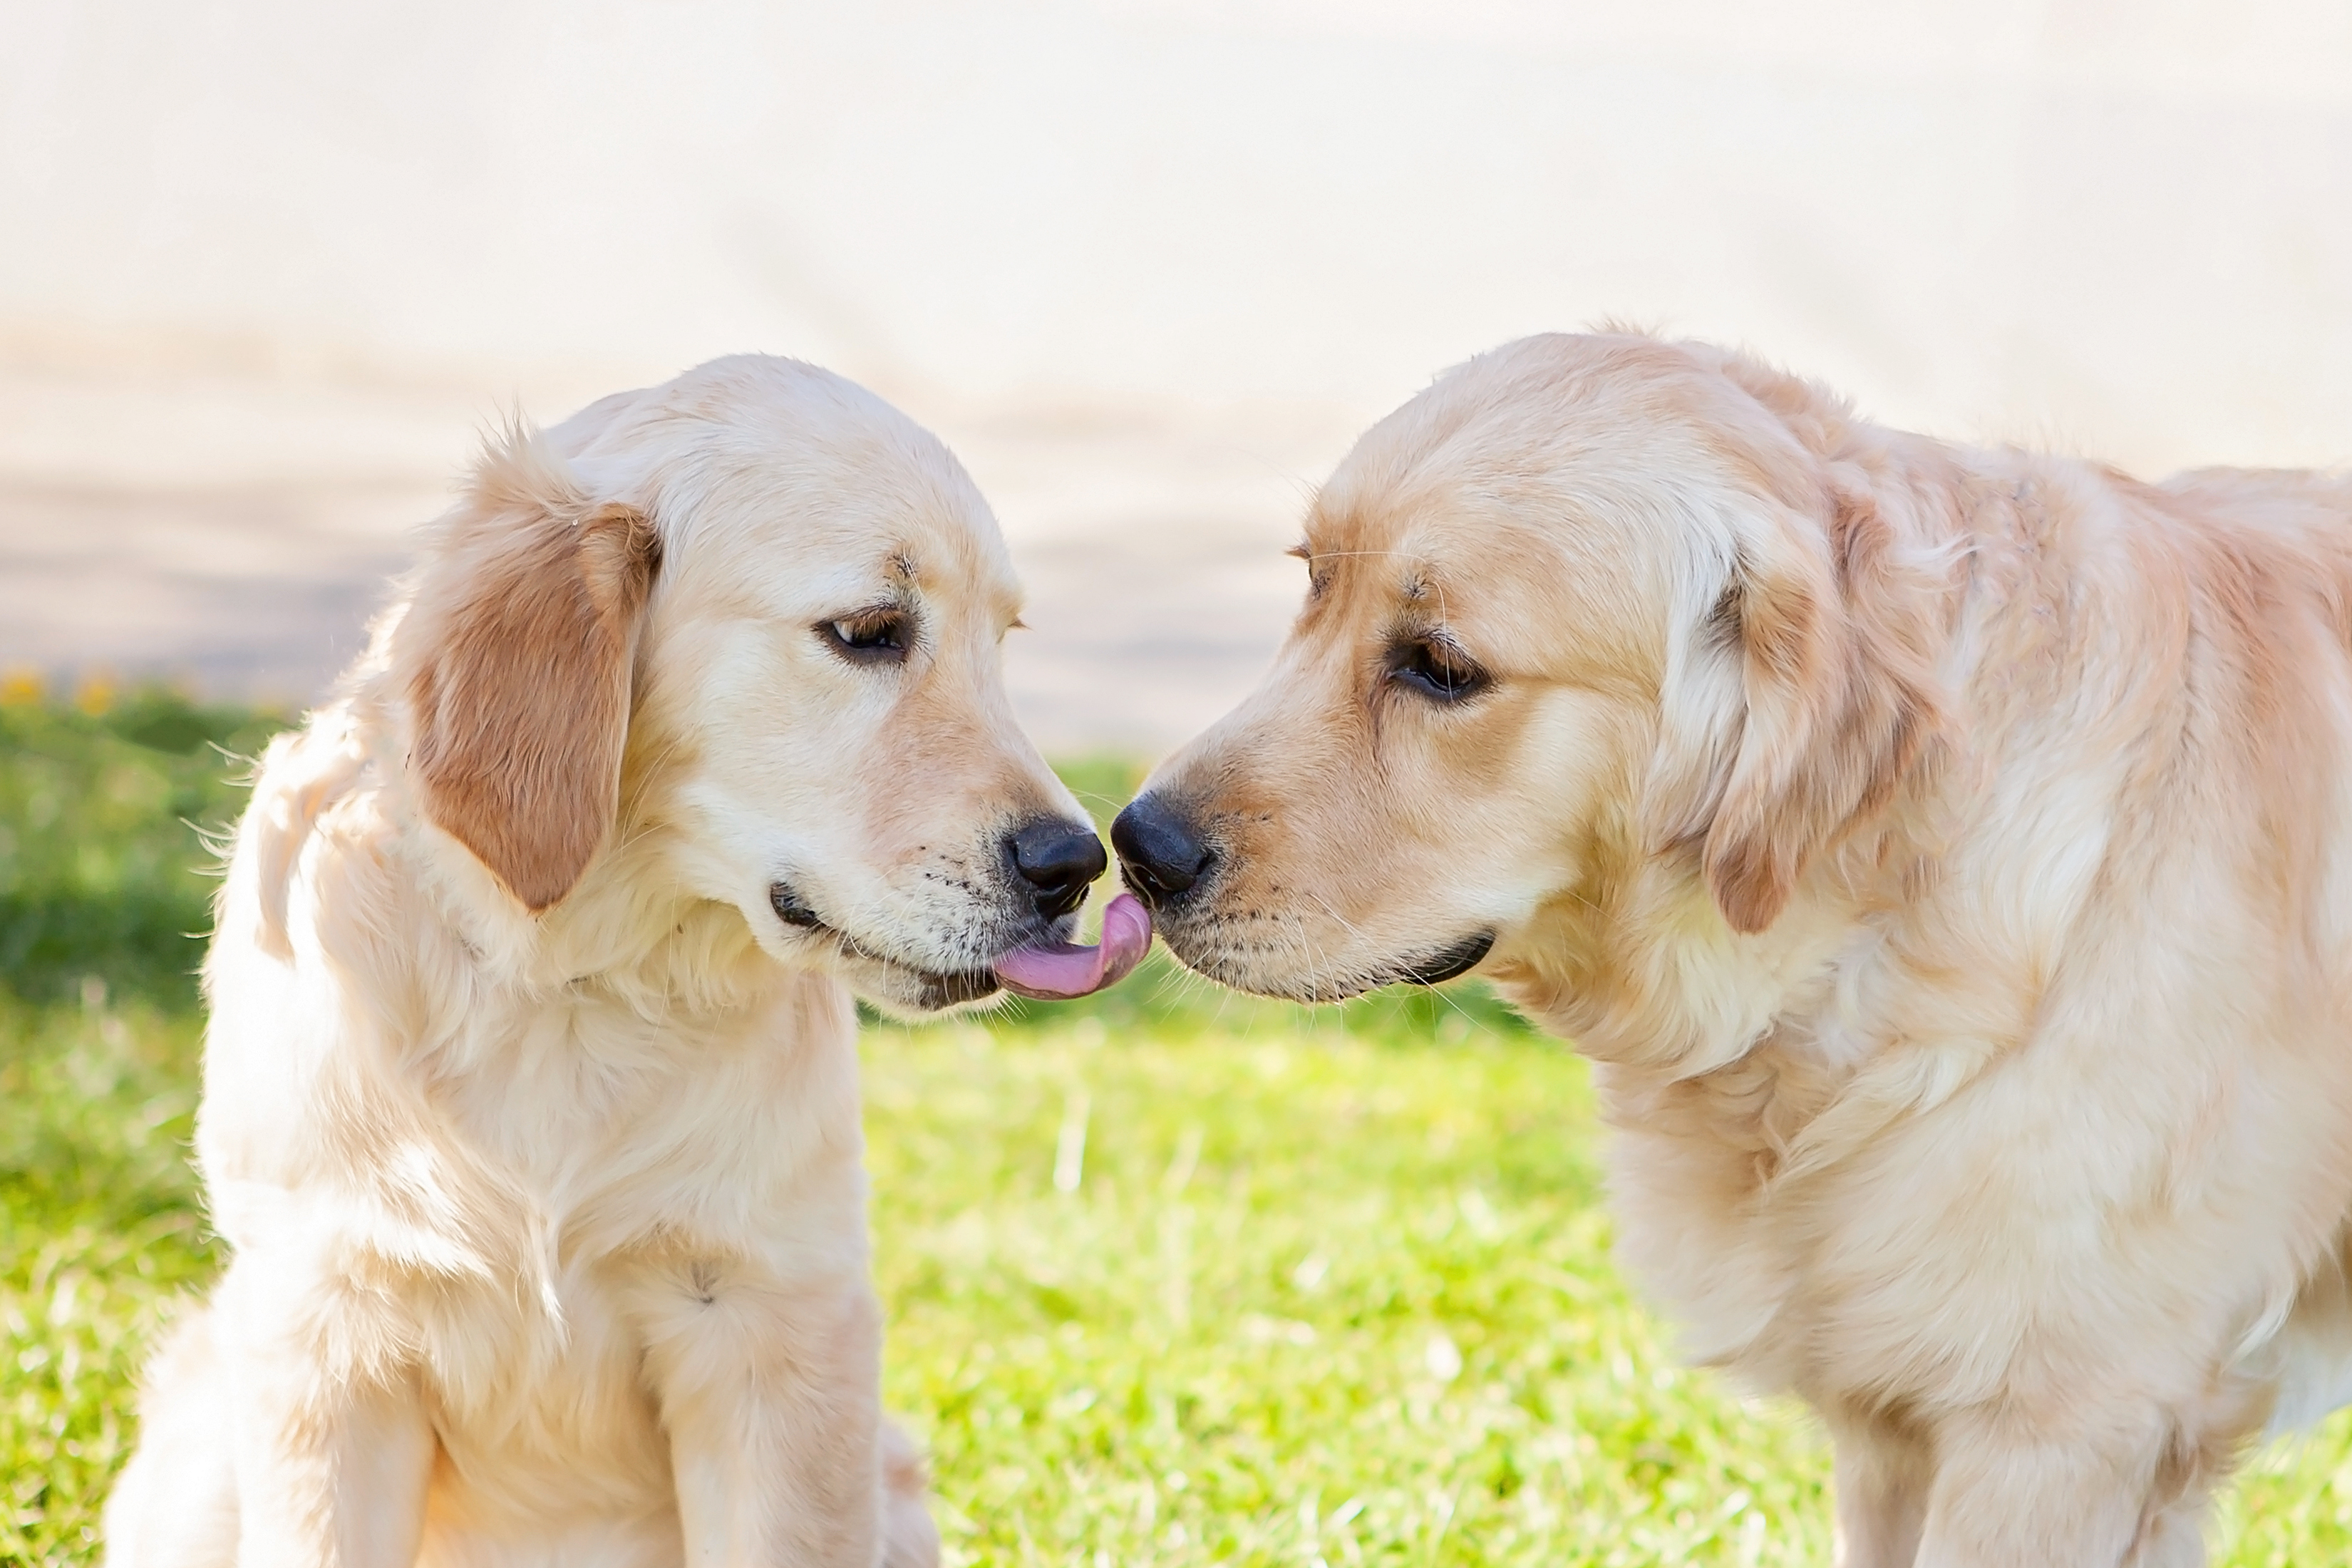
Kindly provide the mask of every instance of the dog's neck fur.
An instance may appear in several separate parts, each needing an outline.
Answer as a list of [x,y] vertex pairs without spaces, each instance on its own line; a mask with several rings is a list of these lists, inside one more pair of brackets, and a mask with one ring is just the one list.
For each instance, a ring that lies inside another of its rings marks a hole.
[[[1882,923],[1932,885],[1957,781],[1966,776],[1965,735],[1946,709],[1931,739],[1882,802],[1841,829],[1812,857],[1781,914],[1763,931],[1743,935],[1727,924],[1705,876],[1703,834],[1661,842],[1644,816],[1598,825],[1586,839],[1580,883],[1546,904],[1489,973],[1519,1006],[1596,1060],[1682,1080],[1721,1070],[1770,1042],[1806,1041],[1832,1069],[1843,1072],[1872,1048],[1837,1026],[1882,947]],[[1937,681],[1951,691],[1966,686],[1974,658],[1966,626],[1972,557],[1983,534],[2013,532],[2018,500],[2008,487],[1989,487],[1954,464],[1946,447],[1861,426],[1841,426],[1835,461],[1867,460],[1892,548],[1936,569],[1881,579],[1876,591],[1905,596],[1895,612],[1936,654]],[[1985,454],[1988,467],[2011,467],[2007,454]],[[1641,798],[1630,780],[1619,798]]]
[[593,994],[652,1024],[716,1026],[769,1001],[796,977],[759,949],[739,910],[694,896],[667,872],[659,769],[631,767],[615,828],[571,894],[541,914],[528,912],[466,847],[428,821],[407,775],[395,687],[382,665],[370,660],[355,670],[338,698],[314,713],[303,731],[277,743],[265,764],[251,822],[259,871],[264,948],[290,957],[289,901],[313,833],[352,834],[368,839],[373,874],[406,884],[406,894],[383,907],[406,907],[423,929],[424,951],[403,952],[396,942],[335,957],[380,970],[415,963],[453,963],[466,973],[461,993],[527,1008],[533,1000],[567,1006]]
[[[1999,761],[1971,747],[1970,724],[2053,700],[2041,687],[2074,639],[2100,636],[2101,609],[2077,597],[2127,552],[2168,547],[2145,519],[2100,501],[2113,480],[2080,462],[2004,450],[1945,454],[1937,463],[1887,465],[1875,477],[1882,496],[1894,469],[1906,504],[1882,510],[1911,546],[1949,561],[1948,581],[1903,610],[1932,633],[1943,710],[1936,746],[1879,807],[1847,824],[1810,863],[1780,918],[1753,936],[1733,931],[1714,903],[1694,843],[1654,844],[1633,820],[1594,832],[1582,883],[1549,904],[1488,971],[1513,1002],[1595,1060],[1612,1121],[1664,1133],[1703,1163],[1730,1159],[1738,1171],[1719,1192],[1728,1213],[1856,1150],[1893,1123],[1948,1100],[2030,1027],[2032,1002],[2063,933],[2017,925],[2008,947],[1962,946],[1942,907],[1956,854],[1965,854],[1968,886],[2027,884],[2049,873],[1999,820],[1988,783]],[[1941,998],[1936,1016],[1919,1013],[1918,996]],[[2127,689],[2098,699],[2129,706]]]

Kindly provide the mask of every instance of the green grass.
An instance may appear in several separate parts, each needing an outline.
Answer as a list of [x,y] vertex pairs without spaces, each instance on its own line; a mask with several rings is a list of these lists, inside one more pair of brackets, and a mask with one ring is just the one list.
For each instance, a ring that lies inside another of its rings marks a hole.
[[242,805],[244,765],[284,721],[247,710],[198,704],[161,688],[118,693],[92,685],[72,705],[40,700],[37,688],[19,679],[0,687],[0,984],[21,996],[53,997],[72,994],[90,975],[103,980],[116,994],[133,993],[184,1005],[194,1002],[193,974],[209,923],[209,857],[199,833],[229,824]]
[[1084,1021],[1012,1040],[974,1026],[870,1037],[869,1095],[881,1283],[891,1314],[889,1398],[924,1430],[937,1458],[943,1530],[960,1562],[1039,1563],[1609,1563],[1810,1562],[1824,1558],[1823,1455],[1790,1408],[1746,1408],[1706,1376],[1678,1370],[1608,1265],[1584,1072],[1563,1052],[1521,1037],[1394,1045],[1294,1024],[1124,1037]]
[[[866,1046],[878,1278],[890,1320],[887,1399],[929,1445],[950,1563],[1068,1565],[1825,1563],[1827,1454],[1800,1410],[1744,1400],[1715,1376],[1677,1367],[1664,1327],[1631,1298],[1612,1267],[1587,1075],[1566,1048],[1529,1034],[1476,991],[1387,995],[1323,1013],[1240,1001],[1156,969],[1096,1003],[916,1029],[871,1027]],[[136,1368],[159,1323],[216,1268],[186,1165],[196,1032],[175,947],[130,953],[59,941],[0,986],[0,1563],[87,1563],[104,1487],[129,1447]],[[2268,1452],[2227,1506],[2217,1560],[2238,1568],[2352,1561],[2352,1417],[2339,1416],[2301,1444]],[[160,906],[204,893],[193,834],[176,822],[235,799],[215,779],[195,803],[74,819],[97,847],[48,863],[132,868],[113,884]],[[171,777],[195,752],[145,745],[103,718],[47,712],[71,741],[16,712],[0,751],[0,826],[26,826],[24,779],[132,765]],[[1080,786],[1115,801],[1133,774],[1104,763]]]
[[144,1351],[181,1293],[200,1289],[215,1270],[184,1152],[192,1131],[196,1023],[188,1012],[53,1005],[37,1009],[0,994],[0,1563],[95,1561],[90,1543],[108,1480],[131,1450],[133,1385]]

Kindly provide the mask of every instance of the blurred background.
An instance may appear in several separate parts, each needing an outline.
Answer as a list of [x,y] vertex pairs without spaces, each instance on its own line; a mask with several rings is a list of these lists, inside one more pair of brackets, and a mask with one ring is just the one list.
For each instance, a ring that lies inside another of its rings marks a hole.
[[[2152,474],[2188,465],[2352,461],[2352,0],[1015,0],[985,5],[884,0],[0,0],[0,1563],[88,1563],[149,1344],[220,1265],[189,1164],[202,1016],[194,986],[219,835],[242,806],[241,765],[328,682],[485,427],[517,408],[537,421],[730,351],[797,354],[861,379],[947,437],[994,502],[1033,598],[1009,669],[1019,710],[1097,814],[1254,681],[1299,595],[1290,544],[1307,500],[1356,433],[1451,363],[1516,335],[1612,320],[1738,342],[1849,392],[1871,416],[1955,437],[2055,445]],[[1219,994],[1159,959],[1101,998],[866,1033],[864,1083],[889,1403],[929,1448],[948,1568],[1818,1563],[1829,1560],[1828,1458],[1809,1418],[1691,1371],[1611,1264],[1598,1125],[1582,1062],[1467,982],[1308,1011]],[[2213,1539],[2221,1568],[2352,1562],[2352,1411],[2232,1488]]]
[[163,674],[219,697],[300,704],[354,651],[364,616],[485,424],[513,405],[541,420],[720,353],[755,349],[811,358],[871,384],[949,437],[992,499],[1033,591],[1032,633],[1012,653],[1017,702],[1050,750],[1150,752],[1188,733],[1245,689],[1287,619],[1297,571],[1279,557],[1307,495],[1358,430],[1451,363],[1515,335],[1614,319],[1741,342],[1851,392],[1872,416],[1950,436],[2054,443],[2151,472],[2198,463],[2336,464],[2352,458],[2352,16],[2344,0],[1667,0],[1606,5],[1530,0],[1073,0],[982,5],[719,0],[430,0],[320,5],[290,0],[12,0],[0,9],[0,666],[64,682]]

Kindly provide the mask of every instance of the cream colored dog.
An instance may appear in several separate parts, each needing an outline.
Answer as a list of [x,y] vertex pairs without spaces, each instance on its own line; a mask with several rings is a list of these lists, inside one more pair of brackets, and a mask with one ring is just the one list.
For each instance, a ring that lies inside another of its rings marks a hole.
[[2209,1493],[2249,1440],[2352,1394],[2346,1223],[2352,1209],[2352,482],[2312,474],[2207,471],[2153,487],[2074,459],[1958,448],[1865,424],[1819,389],[1706,346],[1602,335],[1519,342],[1456,370],[1366,436],[1316,500],[1307,532],[1307,606],[1260,692],[1163,768],[1113,835],[1180,958],[1228,985],[1314,1001],[1475,969],[1591,1058],[1610,1122],[1623,1259],[1678,1315],[1694,1355],[1811,1400],[1833,1435],[1843,1563],[1954,1568],[2195,1563]]
[[879,1317],[869,1280],[852,991],[897,1009],[934,1009],[994,991],[996,963],[1071,966],[1055,948],[1106,858],[1076,805],[1013,723],[999,679],[999,642],[1015,620],[1018,594],[986,504],[940,443],[861,389],[788,360],[719,360],[662,388],[606,398],[545,436],[518,434],[489,451],[336,699],[270,748],[237,839],[205,976],[212,1009],[197,1147],[217,1227],[234,1255],[211,1304],[160,1355],[106,1527],[116,1565],[922,1565],[938,1555],[912,1447],[878,1414]]

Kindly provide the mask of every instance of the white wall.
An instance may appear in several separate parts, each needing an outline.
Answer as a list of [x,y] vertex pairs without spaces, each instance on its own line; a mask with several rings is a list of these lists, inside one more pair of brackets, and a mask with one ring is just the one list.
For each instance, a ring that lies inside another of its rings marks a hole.
[[1355,430],[1464,355],[1517,334],[1616,317],[1745,342],[1847,388],[1878,416],[1944,433],[2052,441],[2150,471],[2202,462],[2330,464],[2352,460],[2352,0],[0,0],[0,667],[173,672],[215,689],[300,698],[327,680],[480,426],[511,398],[540,417],[743,347],[803,354],[867,381],[949,437],[995,504],[1032,593],[1029,633],[1007,655],[1015,703],[1048,746],[1160,749],[1212,718],[1251,685],[1297,601],[1297,513]]
[[1675,0],[1609,6],[1457,0],[962,4],[559,0],[12,0],[0,9],[0,360],[130,353],[437,377],[651,374],[743,345],[797,353],[943,400],[1289,399],[1378,413],[1451,360],[1514,334],[1614,315],[1745,342],[1847,386],[1885,416],[1937,429],[2055,438],[2139,464],[2352,459],[2352,6],[2342,0]]

